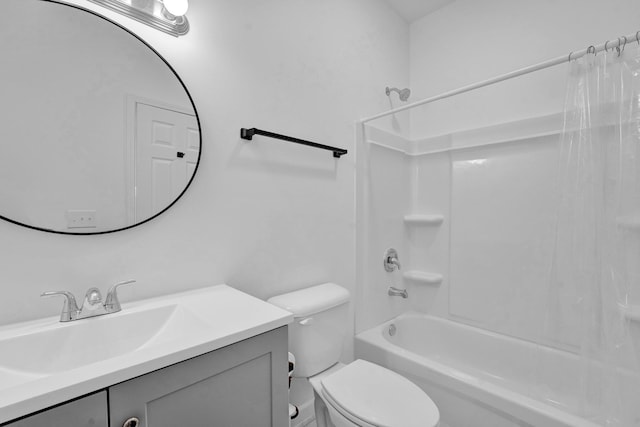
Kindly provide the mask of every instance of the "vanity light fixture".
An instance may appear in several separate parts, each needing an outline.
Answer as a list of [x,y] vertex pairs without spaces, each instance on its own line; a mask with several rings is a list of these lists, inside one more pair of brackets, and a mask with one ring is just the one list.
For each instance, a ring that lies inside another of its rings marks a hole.
[[163,0],[163,4],[166,11],[167,11],[172,15],[176,16],[176,17],[185,15],[187,11],[189,6],[188,4],[188,0]]
[[88,0],[91,2],[102,6],[176,37],[184,35],[189,31],[189,23],[185,15],[188,9],[188,0]]

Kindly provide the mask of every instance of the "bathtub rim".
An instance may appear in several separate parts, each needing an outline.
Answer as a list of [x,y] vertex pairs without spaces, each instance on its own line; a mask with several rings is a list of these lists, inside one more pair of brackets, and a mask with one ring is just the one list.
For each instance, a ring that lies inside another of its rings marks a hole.
[[[368,360],[366,354],[358,354],[359,341],[366,345],[372,346],[391,355],[409,361],[406,372],[420,377],[440,387],[470,398],[510,416],[521,420],[534,426],[547,424],[539,424],[542,418],[554,421],[554,425],[566,427],[603,427],[594,422],[539,400],[532,398],[480,377],[476,376],[403,348],[386,339],[384,335],[389,326],[400,319],[407,318],[422,318],[441,323],[448,322],[458,327],[501,339],[511,339],[520,341],[534,347],[540,345],[472,326],[441,317],[413,311],[409,311],[355,335],[356,357]],[[575,354],[559,349],[551,348],[551,350],[575,356]],[[422,372],[418,374],[412,373],[410,368],[417,366]],[[393,371],[394,367],[385,366]]]

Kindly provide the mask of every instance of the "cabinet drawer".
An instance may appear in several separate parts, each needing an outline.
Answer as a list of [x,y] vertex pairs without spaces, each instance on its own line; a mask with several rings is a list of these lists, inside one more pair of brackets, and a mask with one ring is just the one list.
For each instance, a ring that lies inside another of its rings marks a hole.
[[107,394],[105,390],[92,395],[72,401],[11,423],[4,425],[4,427],[108,427],[107,402]]

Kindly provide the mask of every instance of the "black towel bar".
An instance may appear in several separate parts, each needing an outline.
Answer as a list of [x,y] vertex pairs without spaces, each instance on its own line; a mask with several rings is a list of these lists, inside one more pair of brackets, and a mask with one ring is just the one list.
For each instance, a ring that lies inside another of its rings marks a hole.
[[339,158],[349,152],[345,149],[338,148],[300,139],[279,134],[255,128],[247,129],[241,128],[240,138],[251,141],[254,135],[260,135],[273,138],[295,143],[310,146],[316,148],[332,151],[334,156],[332,157]]

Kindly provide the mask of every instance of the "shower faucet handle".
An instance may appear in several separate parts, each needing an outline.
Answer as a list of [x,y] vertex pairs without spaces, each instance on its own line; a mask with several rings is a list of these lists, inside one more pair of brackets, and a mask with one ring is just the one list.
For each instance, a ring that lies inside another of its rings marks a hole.
[[383,262],[384,267],[386,272],[393,272],[397,268],[399,271],[401,267],[398,257],[397,251],[393,248],[390,248],[385,251]]

